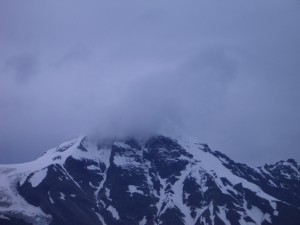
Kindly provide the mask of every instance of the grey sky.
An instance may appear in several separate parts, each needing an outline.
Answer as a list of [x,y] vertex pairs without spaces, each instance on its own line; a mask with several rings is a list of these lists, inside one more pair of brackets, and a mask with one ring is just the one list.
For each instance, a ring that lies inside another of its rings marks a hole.
[[130,1],[77,1],[65,0],[44,1],[32,0],[26,1],[0,0],[0,163],[12,163],[28,161],[37,157],[44,151],[78,135],[96,133],[99,137],[129,134],[161,132],[191,135],[210,145],[212,149],[224,152],[235,160],[255,165],[293,157],[300,161],[300,151],[298,143],[300,132],[300,3],[296,0],[208,1]]

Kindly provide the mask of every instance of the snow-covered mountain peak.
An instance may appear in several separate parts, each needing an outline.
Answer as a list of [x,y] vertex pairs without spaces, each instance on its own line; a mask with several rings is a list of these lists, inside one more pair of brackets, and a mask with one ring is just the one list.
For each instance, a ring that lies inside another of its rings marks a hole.
[[194,139],[169,137],[158,135],[142,141],[132,138],[127,138],[115,140],[96,141],[86,137],[81,137],[62,144],[48,151],[36,160],[28,163],[0,166],[0,224],[49,224],[53,225],[74,224],[102,224],[106,225],[115,224],[150,224],[189,224],[281,224],[286,221],[291,225],[295,225],[300,221],[299,164],[295,161],[291,160],[279,162],[274,165],[267,165],[263,167],[253,168],[246,165],[237,163],[221,152],[211,150],[208,146]]

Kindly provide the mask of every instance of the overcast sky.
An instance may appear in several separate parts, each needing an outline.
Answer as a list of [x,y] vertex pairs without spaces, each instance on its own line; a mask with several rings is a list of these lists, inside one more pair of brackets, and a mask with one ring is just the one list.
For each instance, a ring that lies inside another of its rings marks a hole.
[[300,0],[272,0],[230,1],[198,0],[183,1],[171,0],[137,1],[55,0],[48,1],[32,0],[0,0],[0,163],[17,163],[33,160],[46,150],[77,136],[96,133],[100,138],[128,134],[161,132],[166,133],[190,135],[209,145],[212,149],[221,151],[237,161],[255,165],[274,162],[281,159],[294,158],[300,160]]

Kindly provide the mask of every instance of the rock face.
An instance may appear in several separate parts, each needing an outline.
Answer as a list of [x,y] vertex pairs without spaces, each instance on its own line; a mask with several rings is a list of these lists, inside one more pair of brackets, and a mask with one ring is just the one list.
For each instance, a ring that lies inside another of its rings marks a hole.
[[143,142],[132,139],[113,141],[102,143],[95,143],[87,138],[80,138],[64,143],[58,147],[47,152],[35,161],[23,164],[0,166],[0,225],[46,224],[57,225],[139,225],[157,225],[161,224],[170,225],[202,225],[209,224],[222,225],[257,224],[300,225],[300,164],[293,160],[283,161],[271,165],[255,168],[242,164],[236,163],[222,153],[211,151],[208,146],[191,139],[181,138],[176,139],[163,136],[155,136]]

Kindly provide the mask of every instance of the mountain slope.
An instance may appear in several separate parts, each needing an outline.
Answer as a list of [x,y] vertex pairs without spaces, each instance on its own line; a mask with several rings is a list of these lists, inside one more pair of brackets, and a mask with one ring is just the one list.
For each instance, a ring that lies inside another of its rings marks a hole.
[[95,224],[112,225],[139,224],[143,225],[158,224],[168,224],[172,225],[181,224],[192,225],[217,224],[281,224],[298,225],[300,220],[300,166],[295,160],[281,161],[273,165],[267,165],[263,167],[253,168],[243,164],[236,163],[222,153],[211,151],[208,146],[192,139],[180,138],[171,138],[163,136],[155,136],[143,142],[132,139],[96,143],[86,138],[81,137],[72,141],[64,143],[56,148],[48,151],[35,161],[23,164],[0,166],[0,224],[49,224],[54,225]]

